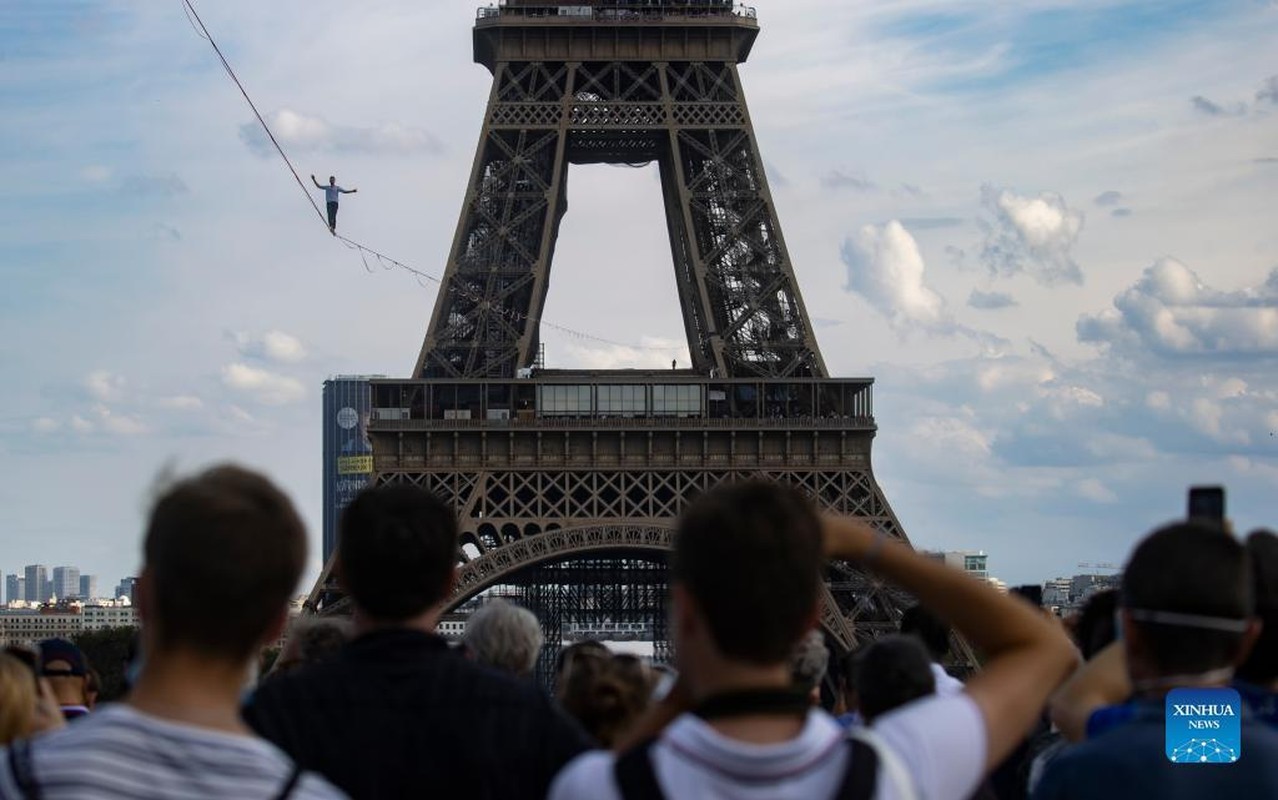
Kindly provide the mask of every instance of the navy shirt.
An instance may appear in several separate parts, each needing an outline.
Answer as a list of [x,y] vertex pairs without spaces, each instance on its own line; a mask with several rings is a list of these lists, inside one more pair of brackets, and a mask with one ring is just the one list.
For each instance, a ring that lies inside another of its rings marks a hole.
[[1131,702],[1129,720],[1067,750],[1051,763],[1033,794],[1033,800],[1133,800],[1147,797],[1162,800],[1209,800],[1278,797],[1278,731],[1258,721],[1244,703],[1242,718],[1242,751],[1239,761],[1226,765],[1200,765],[1172,764],[1165,756],[1165,708],[1163,700]]
[[417,631],[397,629],[369,633],[346,646],[335,658],[261,684],[245,710],[245,719],[257,732],[280,747],[306,769],[318,772],[355,798],[439,797],[514,800],[544,798],[558,769],[591,745],[578,724],[563,715],[536,686],[475,664],[449,649],[443,638]]

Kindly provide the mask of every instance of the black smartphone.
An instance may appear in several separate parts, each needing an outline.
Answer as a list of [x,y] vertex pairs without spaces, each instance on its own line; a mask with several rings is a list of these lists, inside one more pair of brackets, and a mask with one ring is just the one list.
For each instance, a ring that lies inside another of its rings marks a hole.
[[1190,488],[1188,492],[1188,519],[1198,519],[1218,523],[1223,523],[1225,516],[1225,489],[1220,486],[1202,486]]

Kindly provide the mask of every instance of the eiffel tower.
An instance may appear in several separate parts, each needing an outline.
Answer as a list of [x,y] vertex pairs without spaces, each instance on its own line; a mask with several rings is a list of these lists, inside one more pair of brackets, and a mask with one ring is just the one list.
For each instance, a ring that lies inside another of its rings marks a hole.
[[[648,637],[667,656],[665,561],[677,515],[695,496],[720,482],[762,476],[800,486],[825,508],[861,517],[902,541],[906,536],[872,474],[870,454],[873,437],[872,379],[829,378],[799,291],[763,167],[739,75],[759,31],[755,10],[716,0],[587,2],[555,7],[511,0],[480,10],[474,28],[474,58],[494,75],[483,126],[442,285],[412,379],[373,381],[371,434],[376,481],[420,484],[456,505],[463,533],[454,608],[497,586],[536,610],[547,630],[547,661],[563,639]],[[658,164],[691,370],[562,371],[540,367],[540,322],[572,164]],[[829,567],[820,623],[837,650],[895,628],[904,597],[847,564]],[[324,576],[311,600],[331,614],[346,605]]]

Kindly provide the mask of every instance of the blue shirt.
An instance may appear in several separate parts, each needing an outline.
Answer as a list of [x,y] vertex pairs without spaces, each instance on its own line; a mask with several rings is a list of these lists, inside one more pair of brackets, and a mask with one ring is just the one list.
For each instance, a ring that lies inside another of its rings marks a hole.
[[1244,703],[1241,721],[1242,735],[1241,759],[1230,765],[1195,765],[1173,764],[1165,757],[1165,710],[1163,700],[1129,702],[1130,715],[1126,723],[1110,729],[1065,751],[1050,764],[1033,794],[1033,800],[1134,800],[1138,798],[1157,798],[1161,800],[1207,800],[1278,797],[1278,731],[1261,723]]
[[[1230,685],[1238,691],[1242,700],[1250,709],[1257,720],[1272,727],[1278,727],[1278,693],[1271,692],[1262,687],[1241,681],[1235,681]],[[1122,726],[1133,719],[1139,701],[1129,701],[1122,704],[1098,708],[1089,715],[1086,725],[1086,739],[1093,739],[1114,728]]]

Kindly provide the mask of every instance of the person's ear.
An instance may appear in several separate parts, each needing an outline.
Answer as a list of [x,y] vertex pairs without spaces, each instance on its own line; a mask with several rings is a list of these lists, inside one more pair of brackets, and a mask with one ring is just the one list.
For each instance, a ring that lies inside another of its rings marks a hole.
[[1252,617],[1249,621],[1248,628],[1242,635],[1234,661],[1235,666],[1240,665],[1247,660],[1263,629],[1263,621],[1259,618]]

